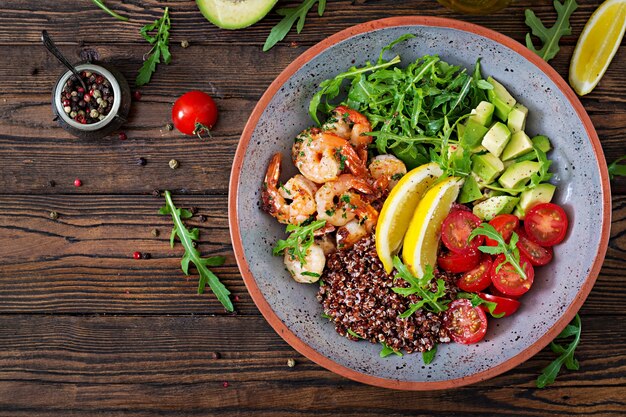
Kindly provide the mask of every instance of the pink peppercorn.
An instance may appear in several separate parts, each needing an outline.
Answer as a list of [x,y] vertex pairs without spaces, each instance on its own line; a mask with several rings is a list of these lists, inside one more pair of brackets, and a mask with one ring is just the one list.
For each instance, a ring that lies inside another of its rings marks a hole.
[[82,182],[81,180],[77,178],[74,182],[74,186],[78,187],[82,186]]
[[229,387],[229,383],[226,381],[224,381],[222,385],[223,385],[224,389],[225,388]]
[[126,133],[122,132],[120,132],[119,135],[118,134],[120,140],[126,140],[127,138],[127,137]]
[[137,260],[140,259],[141,259],[142,256],[140,252],[137,251],[133,253],[133,258]]
[[134,91],[133,94],[133,99],[136,101],[140,101],[142,96],[141,92],[139,91]]

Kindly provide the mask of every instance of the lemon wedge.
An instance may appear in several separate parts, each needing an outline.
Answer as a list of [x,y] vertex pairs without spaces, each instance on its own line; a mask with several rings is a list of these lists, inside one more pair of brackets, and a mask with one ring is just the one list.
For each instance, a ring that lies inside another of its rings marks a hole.
[[423,276],[426,265],[436,266],[438,248],[442,224],[444,220],[449,213],[452,205],[456,200],[464,180],[457,177],[448,177],[430,188],[419,203],[412,218],[405,236],[403,246],[403,258],[404,262],[412,273],[419,277]]
[[569,82],[578,95],[582,96],[592,91],[601,79],[618,49],[626,29],[626,0],[605,0],[593,14],[585,26],[579,38],[572,57],[569,72]]
[[375,235],[377,253],[382,262],[387,273],[391,272],[393,268],[393,256],[399,253],[407,229],[420,200],[425,193],[443,173],[441,169],[437,163],[429,163],[418,167],[406,173],[392,189],[383,206],[377,223]]

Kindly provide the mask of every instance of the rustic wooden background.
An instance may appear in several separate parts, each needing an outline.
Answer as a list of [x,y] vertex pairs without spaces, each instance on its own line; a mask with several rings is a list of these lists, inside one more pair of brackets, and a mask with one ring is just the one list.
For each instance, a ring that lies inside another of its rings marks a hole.
[[[0,5],[0,332],[0,416],[245,416],[398,416],[402,415],[471,416],[504,415],[626,415],[626,264],[626,178],[613,180],[613,221],[608,254],[599,279],[581,312],[584,331],[579,350],[580,372],[565,372],[553,386],[539,391],[533,381],[554,356],[547,349],[519,367],[486,382],[454,390],[431,392],[397,392],[367,386],[336,376],[299,355],[268,326],[248,296],[234,260],[228,234],[227,197],[230,166],[244,124],[260,95],[286,65],[313,44],[350,25],[383,17],[418,14],[459,18],[495,29],[521,42],[525,37],[524,10],[530,7],[548,22],[556,16],[549,1],[521,0],[502,12],[481,18],[455,14],[428,0],[330,0],[324,17],[310,16],[301,35],[292,34],[266,54],[260,49],[271,27],[280,19],[274,12],[256,26],[240,31],[223,31],[206,22],[192,1],[110,0],[106,3],[132,20],[127,23],[118,22],[85,0],[3,0]],[[161,66],[132,109],[125,142],[113,136],[91,142],[72,138],[51,120],[50,91],[62,67],[39,43],[41,29],[47,29],[68,56],[77,61],[86,54],[114,63],[132,81],[148,47],[138,34],[140,26],[161,16],[164,5],[171,6],[173,61]],[[237,315],[227,315],[211,295],[196,296],[196,277],[185,278],[179,269],[180,246],[170,250],[167,240],[171,220],[156,214],[164,199],[151,196],[154,189],[171,189],[179,206],[198,208],[198,215],[188,223],[201,228],[201,252],[227,256],[226,265],[214,270],[236,296]],[[626,153],[626,48],[621,48],[598,88],[582,100],[596,127],[609,162]],[[210,140],[201,140],[165,130],[173,100],[189,89],[202,89],[216,98],[221,118]],[[576,38],[600,1],[584,0],[572,19],[573,35],[566,37],[552,65],[565,77]],[[152,255],[150,260],[133,260],[134,250]],[[178,171],[167,167],[172,157],[181,162]],[[285,366],[289,357],[297,360],[294,369]],[[83,187],[73,187],[75,177],[83,180]],[[140,156],[147,160],[145,167],[135,164]],[[191,46],[182,50],[180,41],[188,40]],[[58,220],[49,218],[51,210],[59,213]],[[162,232],[153,238],[152,228]]]

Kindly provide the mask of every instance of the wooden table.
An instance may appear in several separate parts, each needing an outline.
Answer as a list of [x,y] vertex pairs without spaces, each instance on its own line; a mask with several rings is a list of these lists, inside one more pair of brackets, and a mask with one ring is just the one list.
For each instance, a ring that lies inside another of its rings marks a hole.
[[[230,165],[244,124],[260,95],[285,66],[313,44],[346,27],[376,18],[415,14],[456,17],[494,29],[522,42],[525,36],[524,11],[529,6],[548,22],[556,15],[548,1],[522,0],[502,12],[481,18],[455,14],[428,0],[329,1],[324,17],[310,16],[301,35],[292,34],[266,54],[260,50],[266,36],[279,19],[275,12],[253,27],[239,31],[223,31],[206,22],[192,1],[107,1],[110,6],[132,18],[128,23],[118,22],[85,0],[4,0],[0,8],[0,243],[0,416],[176,416],[233,415],[275,416],[526,415],[626,415],[626,214],[626,178],[613,180],[613,223],[608,254],[598,281],[581,311],[584,332],[577,355],[582,370],[562,374],[554,385],[541,391],[534,386],[535,377],[554,357],[547,349],[524,364],[494,379],[452,391],[398,392],[366,386],[335,375],[299,355],[270,328],[249,298],[233,257],[228,231],[227,200]],[[40,44],[40,30],[47,29],[67,55],[76,61],[87,55],[112,62],[132,81],[148,48],[137,32],[142,25],[161,16],[165,4],[172,8],[171,66],[161,65],[130,114],[125,142],[114,136],[92,141],[73,139],[51,120],[50,91],[62,67]],[[196,275],[185,278],[180,269],[181,247],[169,248],[170,219],[156,214],[164,199],[152,196],[154,190],[172,190],[180,207],[197,207],[198,213],[188,224],[201,228],[201,253],[226,255],[226,265],[214,269],[236,297],[237,315],[227,314],[211,294],[196,295]],[[598,88],[582,100],[594,123],[609,162],[626,152],[626,48],[621,48]],[[166,130],[173,100],[190,89],[204,90],[216,98],[221,118],[210,139],[202,140]],[[573,35],[563,38],[561,51],[551,63],[565,79],[576,38],[599,2],[585,0],[572,17]],[[134,250],[151,255],[151,259],[133,260]],[[176,171],[167,166],[173,157],[181,163]],[[189,40],[190,48],[181,49],[180,41]],[[296,367],[287,367],[288,358],[296,359]],[[77,177],[84,182],[81,188],[72,185]],[[148,164],[140,166],[136,159],[145,158]]]

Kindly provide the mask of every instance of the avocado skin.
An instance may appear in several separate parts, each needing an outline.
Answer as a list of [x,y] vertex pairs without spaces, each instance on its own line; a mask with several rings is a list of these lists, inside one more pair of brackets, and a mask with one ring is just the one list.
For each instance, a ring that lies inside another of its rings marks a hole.
[[279,0],[268,0],[262,1],[260,6],[254,10],[250,10],[251,8],[245,11],[249,18],[241,18],[241,14],[237,15],[238,17],[237,21],[230,22],[222,20],[212,9],[218,7],[215,3],[236,3],[249,2],[246,0],[233,1],[215,0],[196,0],[196,3],[204,17],[213,24],[223,29],[232,30],[241,29],[252,25],[260,20],[268,14]]

